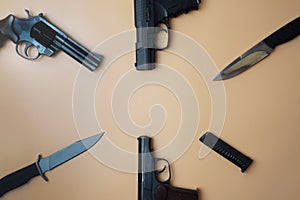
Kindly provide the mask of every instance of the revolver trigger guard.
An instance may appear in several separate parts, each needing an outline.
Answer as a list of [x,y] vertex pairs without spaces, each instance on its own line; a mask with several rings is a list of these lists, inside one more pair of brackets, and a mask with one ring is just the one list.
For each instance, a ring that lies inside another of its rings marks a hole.
[[[26,41],[19,41],[16,46],[16,51],[18,55],[25,59],[30,60],[34,60],[38,59],[41,54],[40,55],[39,51],[35,57],[30,57],[29,53],[28,55],[28,51],[31,47],[35,46],[31,43]],[[24,54],[20,53],[19,49],[19,45],[23,43],[25,43],[24,52]]]

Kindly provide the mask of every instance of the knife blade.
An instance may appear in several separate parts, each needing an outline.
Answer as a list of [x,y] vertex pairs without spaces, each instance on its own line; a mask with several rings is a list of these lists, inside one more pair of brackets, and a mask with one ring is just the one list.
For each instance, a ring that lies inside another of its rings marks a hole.
[[49,171],[64,163],[81,154],[89,149],[97,143],[102,137],[104,133],[99,134],[95,135],[76,142],[54,153],[47,157],[43,158],[39,155],[36,162],[12,173],[0,179],[0,197],[6,193],[23,185],[27,183],[31,179],[37,176],[41,176],[45,181],[49,181],[45,175],[45,172]]
[[213,80],[215,81],[224,80],[231,78],[245,71],[256,64],[260,61],[267,57],[271,53],[272,53],[276,46],[280,45],[289,41],[297,37],[300,33],[300,17],[298,17],[279,29],[257,44],[236,59],[226,67],[219,73],[216,76]]

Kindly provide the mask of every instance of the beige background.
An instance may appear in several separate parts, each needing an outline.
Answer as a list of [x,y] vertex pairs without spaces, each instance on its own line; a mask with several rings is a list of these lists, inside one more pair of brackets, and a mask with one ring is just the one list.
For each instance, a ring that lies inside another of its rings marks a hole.
[[[169,64],[186,77],[194,90],[201,110],[201,118],[195,139],[184,154],[172,164],[173,179],[171,183],[175,186],[194,189],[200,188],[200,199],[206,200],[219,199],[225,200],[240,199],[246,200],[281,199],[299,199],[299,163],[300,144],[298,127],[300,115],[299,73],[300,58],[299,53],[300,37],[277,48],[274,53],[262,62],[241,75],[224,82],[226,93],[226,116],[223,130],[220,134],[223,139],[254,159],[253,165],[243,175],[237,168],[213,152],[203,159],[197,158],[201,144],[197,139],[208,130],[211,114],[209,93],[202,80],[186,63],[174,64],[171,56],[164,52],[158,52],[158,62]],[[34,161],[39,153],[46,156],[75,141],[80,138],[73,118],[72,103],[73,86],[81,66],[62,52],[51,58],[45,57],[33,62],[22,59],[15,52],[13,42],[7,42],[0,52],[0,87],[1,97],[0,130],[1,134],[0,145],[0,178]],[[204,47],[220,70],[239,55],[286,23],[298,16],[300,12],[300,1],[258,0],[247,1],[235,0],[203,0],[199,10],[171,20],[172,29],[188,35]],[[137,199],[137,175],[118,171],[102,164],[89,153],[86,153],[48,173],[48,184],[38,177],[25,186],[6,194],[2,199],[8,200],[25,199],[71,199],[76,200],[123,199],[128,200]],[[44,12],[48,19],[85,46],[91,49],[111,36],[134,28],[133,0],[111,1],[98,0],[76,1],[66,1],[2,0],[0,13],[1,19],[11,13],[19,17],[26,16],[22,9],[27,8],[35,15],[40,12]],[[95,108],[107,137],[123,148],[133,152],[137,151],[137,142],[135,138],[124,134],[113,121],[110,98],[111,91],[117,79],[133,67],[135,53],[131,52],[112,63],[109,70],[104,74],[101,86],[97,91]],[[168,142],[176,131],[180,117],[175,97],[159,87],[149,86],[135,94],[130,104],[130,111],[137,124],[147,124],[147,106],[160,102],[164,103],[169,116],[166,126],[154,139],[154,148],[158,148]],[[113,49],[107,48],[98,52],[104,55]],[[161,155],[167,159],[169,155]]]

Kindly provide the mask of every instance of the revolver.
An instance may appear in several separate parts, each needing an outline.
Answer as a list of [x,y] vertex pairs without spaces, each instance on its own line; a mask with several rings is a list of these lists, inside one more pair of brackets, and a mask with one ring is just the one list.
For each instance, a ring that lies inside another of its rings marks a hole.
[[[90,70],[93,71],[98,67],[103,57],[102,55],[92,52],[88,50],[69,37],[57,27],[51,23],[44,17],[42,13],[36,16],[31,16],[29,10],[25,10],[28,16],[28,19],[24,18],[18,18],[13,15],[9,15],[4,19],[0,21],[0,49],[8,38],[16,44],[16,52],[22,57],[29,60],[35,60],[41,55],[45,55],[49,57],[53,55],[60,49],[67,54]],[[32,50],[33,47],[36,50]]]
[[[137,70],[151,70],[155,68],[155,50],[163,50],[169,47],[170,34],[169,29],[170,29],[169,20],[171,18],[176,17],[181,14],[189,12],[191,10],[197,10],[201,0],[134,0],[135,16],[135,26],[137,30],[136,37],[137,37],[136,46],[136,61],[135,66]],[[156,35],[161,32],[165,32],[167,35],[167,40],[166,45],[156,45]]]
[[[171,175],[170,164],[166,159],[162,158],[156,158],[151,154],[153,154],[151,146],[151,138],[146,136],[142,136],[138,138],[139,143],[138,172],[138,200],[198,200],[198,189],[194,190],[186,189],[182,188],[174,187],[170,185]],[[168,175],[169,175],[168,179],[164,181],[160,181],[158,177],[160,174],[165,173],[166,169],[168,169]],[[162,170],[156,170],[156,164],[159,162],[166,162]]]

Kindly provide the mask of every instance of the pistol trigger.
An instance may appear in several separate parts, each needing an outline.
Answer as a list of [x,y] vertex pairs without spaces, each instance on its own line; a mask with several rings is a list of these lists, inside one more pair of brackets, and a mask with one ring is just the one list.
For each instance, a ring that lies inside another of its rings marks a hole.
[[157,175],[158,175],[162,173],[166,170],[166,165],[164,165],[163,169],[160,170],[156,170]]
[[163,22],[167,28],[168,29],[170,29],[169,20],[170,19],[166,18],[163,20]]
[[169,31],[166,29],[161,27],[157,27],[156,29],[155,27],[155,33],[158,33],[163,31],[163,32],[167,33]]

